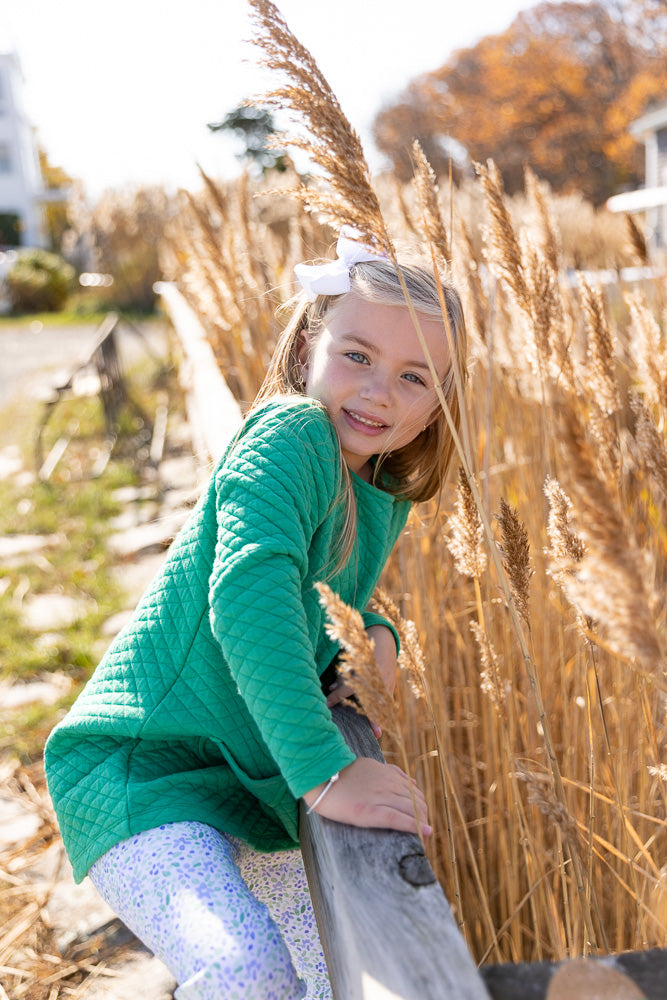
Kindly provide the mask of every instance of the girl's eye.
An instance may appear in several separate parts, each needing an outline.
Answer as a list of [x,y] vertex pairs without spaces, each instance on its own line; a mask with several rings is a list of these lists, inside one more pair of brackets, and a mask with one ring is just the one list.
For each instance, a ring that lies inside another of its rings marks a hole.
[[426,386],[425,380],[418,375],[414,373],[408,372],[402,377],[407,381],[413,384]]
[[369,364],[368,360],[364,354],[360,352],[350,351],[346,353],[346,357],[357,363],[364,364]]

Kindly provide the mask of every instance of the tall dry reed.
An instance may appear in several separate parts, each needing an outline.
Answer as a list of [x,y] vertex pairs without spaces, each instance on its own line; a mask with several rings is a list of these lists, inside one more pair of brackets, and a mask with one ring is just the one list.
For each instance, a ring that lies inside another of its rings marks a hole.
[[[557,959],[570,955],[667,944],[667,791],[665,693],[666,451],[667,354],[660,282],[647,283],[624,302],[615,289],[601,288],[592,276],[572,283],[564,269],[564,247],[548,192],[529,171],[526,180],[526,222],[517,227],[493,163],[478,166],[477,199],[486,205],[482,226],[471,212],[474,199],[440,190],[416,147],[416,185],[400,192],[385,183],[377,203],[369,192],[370,177],[339,107],[309,54],[299,46],[273,5],[255,0],[254,7],[270,65],[292,77],[271,99],[305,115],[307,151],[320,157],[321,178],[288,209],[282,199],[308,182],[291,179],[277,201],[285,211],[278,231],[243,185],[230,186],[218,197],[211,183],[182,210],[183,241],[171,241],[187,295],[203,317],[223,371],[243,402],[258,383],[275,335],[269,307],[290,294],[290,268],[295,259],[325,255],[339,224],[353,222],[378,246],[418,238],[435,260],[449,259],[465,299],[472,342],[465,422],[459,443],[459,478],[439,503],[414,510],[381,582],[400,621],[411,621],[426,654],[400,673],[396,707],[407,758],[425,790],[436,830],[428,851],[477,961]],[[386,757],[403,762],[399,741],[385,740]],[[229,226],[244,213],[245,224]]]

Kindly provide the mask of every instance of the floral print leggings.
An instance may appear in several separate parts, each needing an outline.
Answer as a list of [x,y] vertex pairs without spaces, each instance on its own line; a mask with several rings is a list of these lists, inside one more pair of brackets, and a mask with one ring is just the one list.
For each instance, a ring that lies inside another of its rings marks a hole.
[[174,1000],[331,1000],[332,995],[299,850],[264,855],[200,822],[177,822],[149,830],[118,843],[94,863],[89,874],[98,892],[132,931],[165,963],[179,984]]

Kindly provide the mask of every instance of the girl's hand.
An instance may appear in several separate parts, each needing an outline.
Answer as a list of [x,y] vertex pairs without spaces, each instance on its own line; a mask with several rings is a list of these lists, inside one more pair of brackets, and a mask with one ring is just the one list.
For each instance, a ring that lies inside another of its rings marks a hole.
[[[361,757],[342,770],[339,779],[333,784],[315,810],[320,815],[333,820],[361,827],[382,828],[430,836],[433,830],[428,824],[427,808],[424,796],[414,780],[396,766]],[[326,785],[322,783],[302,796],[307,804],[311,806]]]
[[[390,694],[393,695],[396,681],[397,659],[396,646],[393,634],[390,629],[382,625],[372,625],[367,630],[368,636],[373,640],[375,660],[385,686]],[[327,704],[329,708],[351,697],[355,693],[349,685],[339,681],[330,690],[327,700]],[[381,728],[371,720],[369,720],[374,734],[378,740],[382,734]]]

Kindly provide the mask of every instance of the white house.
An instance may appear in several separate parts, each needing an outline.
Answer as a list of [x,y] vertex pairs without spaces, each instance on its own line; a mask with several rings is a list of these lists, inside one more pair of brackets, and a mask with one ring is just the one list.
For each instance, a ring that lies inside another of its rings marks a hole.
[[9,245],[33,247],[46,246],[43,226],[42,203],[49,197],[44,190],[33,127],[27,117],[23,101],[23,77],[18,57],[15,52],[0,52],[0,247]]
[[642,189],[615,196],[608,200],[607,206],[610,210],[618,212],[646,212],[649,243],[653,251],[663,254],[667,251],[667,101],[650,107],[650,108],[630,125],[630,134],[645,144],[645,185]]

